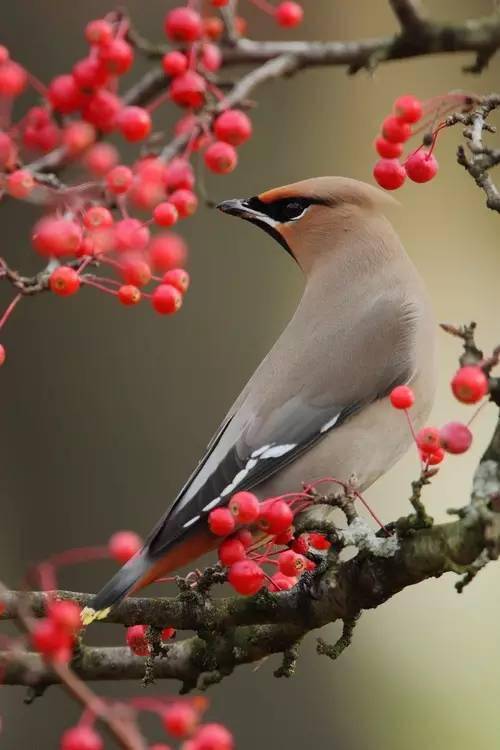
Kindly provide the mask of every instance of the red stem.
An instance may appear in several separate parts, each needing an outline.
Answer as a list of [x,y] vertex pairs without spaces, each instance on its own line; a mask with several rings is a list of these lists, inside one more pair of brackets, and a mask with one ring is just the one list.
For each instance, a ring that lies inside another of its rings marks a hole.
[[11,302],[8,306],[0,320],[0,331],[7,321],[17,305],[23,296],[20,292]]

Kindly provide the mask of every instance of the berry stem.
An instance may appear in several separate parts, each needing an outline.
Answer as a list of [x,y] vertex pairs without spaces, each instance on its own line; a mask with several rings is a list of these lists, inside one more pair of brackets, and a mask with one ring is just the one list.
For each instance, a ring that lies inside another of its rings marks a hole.
[[11,302],[6,309],[3,315],[0,320],[0,330],[2,329],[22,297],[22,293],[19,293]]
[[86,285],[91,286],[101,291],[116,297],[117,292],[107,288],[106,286],[95,281],[95,277],[89,275],[85,275],[82,280]]
[[250,0],[251,3],[260,10],[269,15],[274,16],[276,11],[274,7],[269,3],[265,0]]
[[469,427],[486,405],[488,403],[490,403],[486,400],[482,400],[484,401],[477,407],[472,415],[466,424],[468,428]]
[[44,99],[48,99],[48,90],[46,86],[38,78],[28,71],[27,72],[28,79],[30,84],[37,93],[41,95]]

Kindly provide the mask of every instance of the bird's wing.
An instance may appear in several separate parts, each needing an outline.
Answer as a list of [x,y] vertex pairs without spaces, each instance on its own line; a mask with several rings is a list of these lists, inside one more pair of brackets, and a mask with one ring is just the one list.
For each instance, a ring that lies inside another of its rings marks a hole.
[[394,373],[394,377],[381,392],[376,392],[348,405],[340,406],[333,403],[319,406],[304,400],[299,396],[294,396],[284,403],[263,421],[261,430],[255,428],[255,421],[259,419],[259,415],[238,426],[234,415],[230,415],[213,438],[206,453],[167,514],[163,517],[147,541],[148,550],[153,556],[161,555],[164,550],[187,533],[215,507],[225,505],[236,491],[252,489],[270,477],[310,448],[332,430],[337,428],[347,419],[375,400],[388,394],[395,385],[408,381],[409,375],[407,371]]

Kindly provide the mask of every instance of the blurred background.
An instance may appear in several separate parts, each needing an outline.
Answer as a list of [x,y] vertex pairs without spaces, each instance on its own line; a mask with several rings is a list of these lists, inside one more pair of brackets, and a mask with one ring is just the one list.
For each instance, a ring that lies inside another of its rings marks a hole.
[[[55,551],[82,545],[104,543],[112,532],[123,527],[147,533],[192,468],[228,406],[288,320],[301,292],[300,272],[275,242],[248,224],[237,223],[203,207],[182,229],[191,246],[192,287],[183,310],[171,320],[158,317],[145,305],[130,311],[89,288],[68,301],[45,295],[24,301],[1,335],[9,356],[1,373],[0,578],[15,588],[29,564]],[[293,750],[312,744],[342,750],[462,750],[490,748],[498,744],[499,628],[498,566],[490,566],[461,597],[455,593],[450,575],[405,591],[381,608],[363,615],[352,646],[335,665],[314,653],[314,635],[308,636],[294,679],[278,682],[272,675],[275,659],[266,661],[258,671],[245,667],[211,691],[211,717],[226,722],[235,733],[239,750],[282,744]],[[467,54],[385,64],[372,75],[349,77],[340,69],[316,69],[259,89],[253,119],[256,136],[240,150],[240,166],[232,176],[206,178],[211,199],[254,194],[268,187],[327,172],[371,181],[373,136],[396,96],[411,92],[425,99],[460,87],[482,93],[498,90],[499,57],[479,79],[460,73]],[[497,307],[500,264],[498,215],[485,209],[483,195],[454,161],[460,130],[445,132],[436,151],[441,168],[437,179],[425,186],[407,185],[397,194],[402,206],[391,217],[431,292],[439,320],[457,323],[477,320],[481,345],[487,350],[500,341]],[[112,8],[102,1],[19,0],[0,4],[0,41],[11,49],[13,56],[44,81],[69,68],[85,51],[82,30],[86,22]],[[4,726],[0,746],[7,749],[57,748],[61,731],[77,720],[77,708],[56,687],[27,708],[22,688],[0,688],[0,712]],[[389,34],[397,28],[384,0],[304,0],[306,19],[296,36],[309,39],[350,39]],[[467,502],[473,470],[495,423],[494,407],[487,407],[475,422],[475,442],[470,453],[447,461],[426,497],[431,514],[446,519],[446,508]],[[0,254],[22,270],[36,269],[28,234],[37,211],[11,200],[1,207]],[[409,455],[366,495],[383,519],[390,520],[408,511],[409,482],[418,472],[415,455]],[[448,381],[456,366],[459,344],[444,334],[439,336],[440,384],[432,422],[467,417],[467,411],[450,397]],[[167,0],[129,0],[127,5],[141,32],[160,41],[164,12],[177,3]],[[436,0],[429,4],[436,19],[458,20],[491,12],[492,0]],[[63,573],[61,585],[76,590],[95,591],[112,570],[112,563],[95,563]],[[252,37],[291,38],[241,0]],[[124,642],[122,629],[104,625],[89,635],[95,642]],[[96,687],[113,696],[141,693],[141,685],[125,683]],[[0,300],[3,310],[13,291],[2,284]],[[150,688],[151,694],[176,690],[171,683]],[[339,633],[333,626],[321,634],[333,641]],[[161,730],[152,724],[149,737],[161,739]]]

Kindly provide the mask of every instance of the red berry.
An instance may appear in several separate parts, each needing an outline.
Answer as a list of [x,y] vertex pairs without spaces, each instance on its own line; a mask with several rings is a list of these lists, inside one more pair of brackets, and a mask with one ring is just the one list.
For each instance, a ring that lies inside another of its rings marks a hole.
[[85,28],[85,38],[89,44],[100,46],[108,44],[113,39],[113,26],[104,19],[97,19],[89,22]]
[[141,287],[147,285],[151,279],[152,275],[150,267],[147,262],[140,258],[129,258],[123,263],[122,274],[124,281],[137,287]]
[[427,455],[436,451],[440,446],[440,433],[438,429],[433,427],[424,427],[417,432],[416,437],[417,445],[421,452]]
[[178,289],[181,294],[185,294],[189,288],[190,280],[188,272],[183,269],[172,269],[163,274],[162,283],[171,285]]
[[115,126],[117,117],[122,105],[120,99],[110,91],[103,89],[99,89],[88,99],[82,113],[83,118],[94,125],[103,132],[110,132]]
[[316,549],[321,550],[325,550],[331,548],[331,542],[322,534],[315,532],[311,532],[309,535],[309,541],[312,546]]
[[458,370],[451,382],[451,387],[454,395],[460,402],[470,404],[476,403],[480,400],[487,394],[489,389],[487,377],[481,368],[477,366],[464,366]]
[[388,190],[392,190],[397,189],[402,186],[406,178],[406,171],[397,159],[380,159],[375,165],[373,172],[374,177],[377,183],[382,187]]
[[109,191],[116,194],[122,194],[128,191],[133,181],[133,173],[129,168],[123,165],[118,165],[109,171],[106,177],[106,184]]
[[91,230],[96,229],[100,229],[112,226],[113,224],[113,217],[110,211],[104,206],[97,205],[89,208],[83,215],[83,223],[86,228]]
[[122,109],[117,118],[117,126],[124,138],[130,142],[134,142],[142,140],[150,134],[152,126],[150,115],[144,108],[135,106],[130,106]]
[[198,722],[198,715],[194,708],[187,702],[176,702],[169,706],[165,711],[162,716],[163,723],[166,730],[174,737],[181,738],[192,733]]
[[400,410],[409,409],[414,404],[415,398],[413,390],[410,387],[402,385],[404,386],[398,386],[393,389],[390,394],[390,400],[393,407]]
[[210,72],[216,72],[222,66],[222,54],[220,48],[213,44],[207,43],[202,46],[200,62],[205,69]]
[[73,601],[58,600],[56,601],[51,601],[48,606],[48,618],[64,631],[72,635],[76,634],[81,628],[81,608]]
[[432,453],[428,454],[421,452],[421,457],[423,461],[429,465],[435,465],[440,464],[443,460],[445,456],[445,452],[442,448],[438,448],[437,450]]
[[217,17],[213,16],[209,16],[202,19],[203,27],[203,31],[205,36],[213,41],[219,40],[223,33],[224,29],[224,25],[221,19]]
[[309,534],[302,534],[296,538],[292,544],[292,548],[297,554],[305,555],[309,550],[310,545],[309,540]]
[[250,524],[257,520],[260,510],[260,504],[258,499],[252,492],[242,491],[233,495],[229,504],[229,509],[239,524]]
[[198,40],[202,36],[203,26],[200,14],[191,8],[185,7],[177,7],[168,12],[165,18],[164,25],[165,34],[169,39],[179,42],[193,42]]
[[187,248],[183,238],[174,233],[166,233],[168,234],[154,236],[149,245],[149,255],[151,263],[156,270],[163,271],[184,265],[187,257]]
[[377,152],[381,157],[390,159],[397,158],[402,154],[403,150],[403,145],[400,143],[395,143],[388,141],[380,136],[375,139],[375,147]]
[[85,93],[91,93],[93,89],[101,87],[107,84],[110,78],[110,74],[100,59],[96,57],[88,57],[80,60],[75,63],[72,69],[72,74],[75,81],[79,88]]
[[228,143],[221,141],[217,141],[208,146],[204,154],[204,160],[207,167],[212,171],[219,174],[227,174],[233,171],[237,164],[238,158],[236,150]]
[[235,532],[234,538],[238,539],[243,545],[245,549],[252,545],[253,541],[253,536],[251,532],[247,529],[242,528]]
[[24,145],[28,148],[37,149],[46,152],[53,149],[59,144],[60,138],[60,130],[56,124],[51,118],[48,110],[43,107],[34,107],[29,110],[24,119],[25,123],[22,135]]
[[115,248],[118,252],[122,252],[131,250],[136,251],[141,251],[145,249],[149,241],[150,236],[149,229],[137,219],[131,218],[126,218],[117,222],[114,226],[114,240]]
[[80,154],[94,143],[96,136],[96,132],[93,126],[89,123],[82,121],[76,121],[70,123],[64,127],[62,134],[62,142],[66,149],[69,155],[73,157]]
[[211,0],[211,4],[215,7],[222,7],[226,6],[229,2],[229,0]]
[[419,99],[411,95],[404,95],[395,100],[394,109],[396,115],[399,119],[411,124],[415,123],[421,119],[423,113],[422,110],[422,105]]
[[4,346],[0,344],[0,367],[5,363],[6,357],[6,350]]
[[23,143],[27,148],[38,149],[44,152],[54,149],[60,143],[60,129],[51,118],[47,110],[42,107],[34,107],[30,109],[25,117],[25,123],[22,135]]
[[285,501],[272,499],[261,504],[261,510],[258,523],[260,528],[264,529],[268,533],[275,535],[285,531],[291,524],[293,520],[293,513],[288,505]]
[[198,206],[198,200],[196,195],[191,190],[183,189],[178,189],[169,196],[169,200],[177,210],[179,218],[186,218],[192,215],[196,210]]
[[103,750],[104,744],[100,736],[90,727],[81,725],[74,727],[66,731],[62,736],[60,750]]
[[233,736],[223,725],[216,723],[209,723],[201,726],[194,737],[194,744],[195,750],[233,750],[234,744]]
[[141,298],[141,292],[136,286],[128,284],[130,285],[123,285],[117,290],[118,298],[121,303],[126,306],[131,306],[135,305],[139,303]]
[[230,566],[236,562],[244,559],[246,556],[245,548],[242,542],[236,538],[230,538],[223,541],[219,547],[218,554],[219,559],[223,565]]
[[434,155],[426,152],[422,149],[419,149],[408,157],[405,164],[406,173],[411,180],[417,183],[424,183],[432,179],[436,174],[438,170],[438,163]]
[[283,591],[288,590],[292,588],[296,585],[298,579],[295,577],[285,575],[279,571],[271,576],[271,582],[268,588],[272,591]]
[[195,178],[192,166],[187,160],[181,157],[177,157],[168,163],[164,172],[164,178],[165,186],[168,191],[173,191],[181,189],[191,190],[195,183]]
[[54,109],[64,114],[68,114],[77,110],[82,106],[82,95],[81,91],[72,75],[68,74],[64,74],[56,77],[51,82],[48,88],[48,98]]
[[142,540],[137,534],[131,531],[118,531],[111,536],[108,542],[108,551],[110,556],[116,561],[121,564],[125,563],[135,555],[142,548]]
[[472,442],[472,433],[466,425],[458,422],[450,422],[442,427],[439,433],[440,446],[447,452],[453,454],[460,454],[466,452],[469,448]]
[[264,573],[261,567],[253,561],[248,559],[245,559],[234,563],[230,568],[228,575],[228,581],[239,594],[246,595],[252,595],[261,589],[264,581]]
[[214,132],[217,139],[235,146],[239,146],[248,140],[252,134],[252,125],[249,117],[243,112],[239,110],[228,109],[216,118],[214,125]]
[[53,657],[61,651],[65,651],[71,647],[72,638],[66,631],[59,627],[57,623],[48,618],[44,618],[37,621],[34,625],[31,634],[31,640],[34,648],[43,655],[49,657]]
[[171,627],[167,627],[162,630],[161,635],[161,640],[166,641],[171,639],[175,636],[176,632],[175,628]]
[[82,236],[82,231],[80,225],[70,219],[50,217],[45,217],[36,223],[34,229],[32,236],[32,241],[35,248],[41,255],[61,257],[61,256],[75,254],[81,244]]
[[297,576],[305,570],[306,566],[306,559],[301,555],[290,549],[280,553],[278,559],[279,569],[285,576]]
[[8,164],[12,160],[15,153],[15,145],[11,137],[6,133],[0,130],[0,170],[3,170]]
[[8,98],[12,98],[16,97],[22,93],[26,87],[28,82],[28,77],[24,68],[17,63],[11,60],[7,60],[0,65],[0,95]]
[[51,273],[49,280],[50,289],[56,294],[63,297],[70,296],[78,292],[80,285],[80,279],[77,272],[73,268],[66,266],[60,266]]
[[150,646],[147,640],[146,635],[147,626],[139,624],[134,626],[128,627],[126,630],[126,641],[128,646],[133,653],[138,656],[147,656],[150,652]]
[[188,67],[188,61],[185,54],[177,50],[173,50],[165,54],[162,59],[162,66],[165,73],[169,76],[174,77],[185,73]]
[[177,288],[169,284],[161,283],[153,292],[151,300],[154,310],[160,314],[172,314],[178,311],[182,305],[182,295]]
[[409,139],[411,135],[411,127],[408,123],[393,115],[389,115],[382,123],[382,132],[383,136],[387,141],[395,143],[402,143]]
[[187,107],[197,108],[201,107],[204,102],[206,89],[206,82],[198,73],[188,70],[188,71],[174,78],[171,83],[169,89],[169,95],[172,101],[180,106]]
[[99,48],[99,56],[105,68],[113,75],[122,75],[128,71],[132,65],[134,58],[134,53],[132,47],[123,39],[119,38],[115,38],[105,45]]
[[287,0],[285,2],[281,2],[277,7],[275,13],[276,20],[279,25],[283,27],[290,28],[297,26],[303,21],[303,9],[298,3]]
[[[105,142],[100,142],[91,147],[85,156],[84,161],[86,167],[89,171],[98,176],[104,176],[114,168],[118,161],[118,151],[113,145]],[[129,169],[130,177],[130,181],[132,178],[132,174]]]
[[292,541],[294,537],[294,528],[295,527],[291,526],[282,532],[278,534],[274,538],[274,544],[278,546],[284,545],[288,545]]
[[7,177],[6,186],[8,193],[13,197],[20,199],[28,197],[35,187],[35,182],[32,174],[28,170],[20,169],[13,172]]
[[216,508],[210,512],[208,518],[208,524],[212,533],[218,536],[226,536],[234,530],[235,526],[235,520],[229,509],[225,508]]
[[176,223],[178,216],[178,212],[175,206],[171,202],[165,201],[156,206],[153,211],[153,218],[156,224],[165,227],[169,227]]

